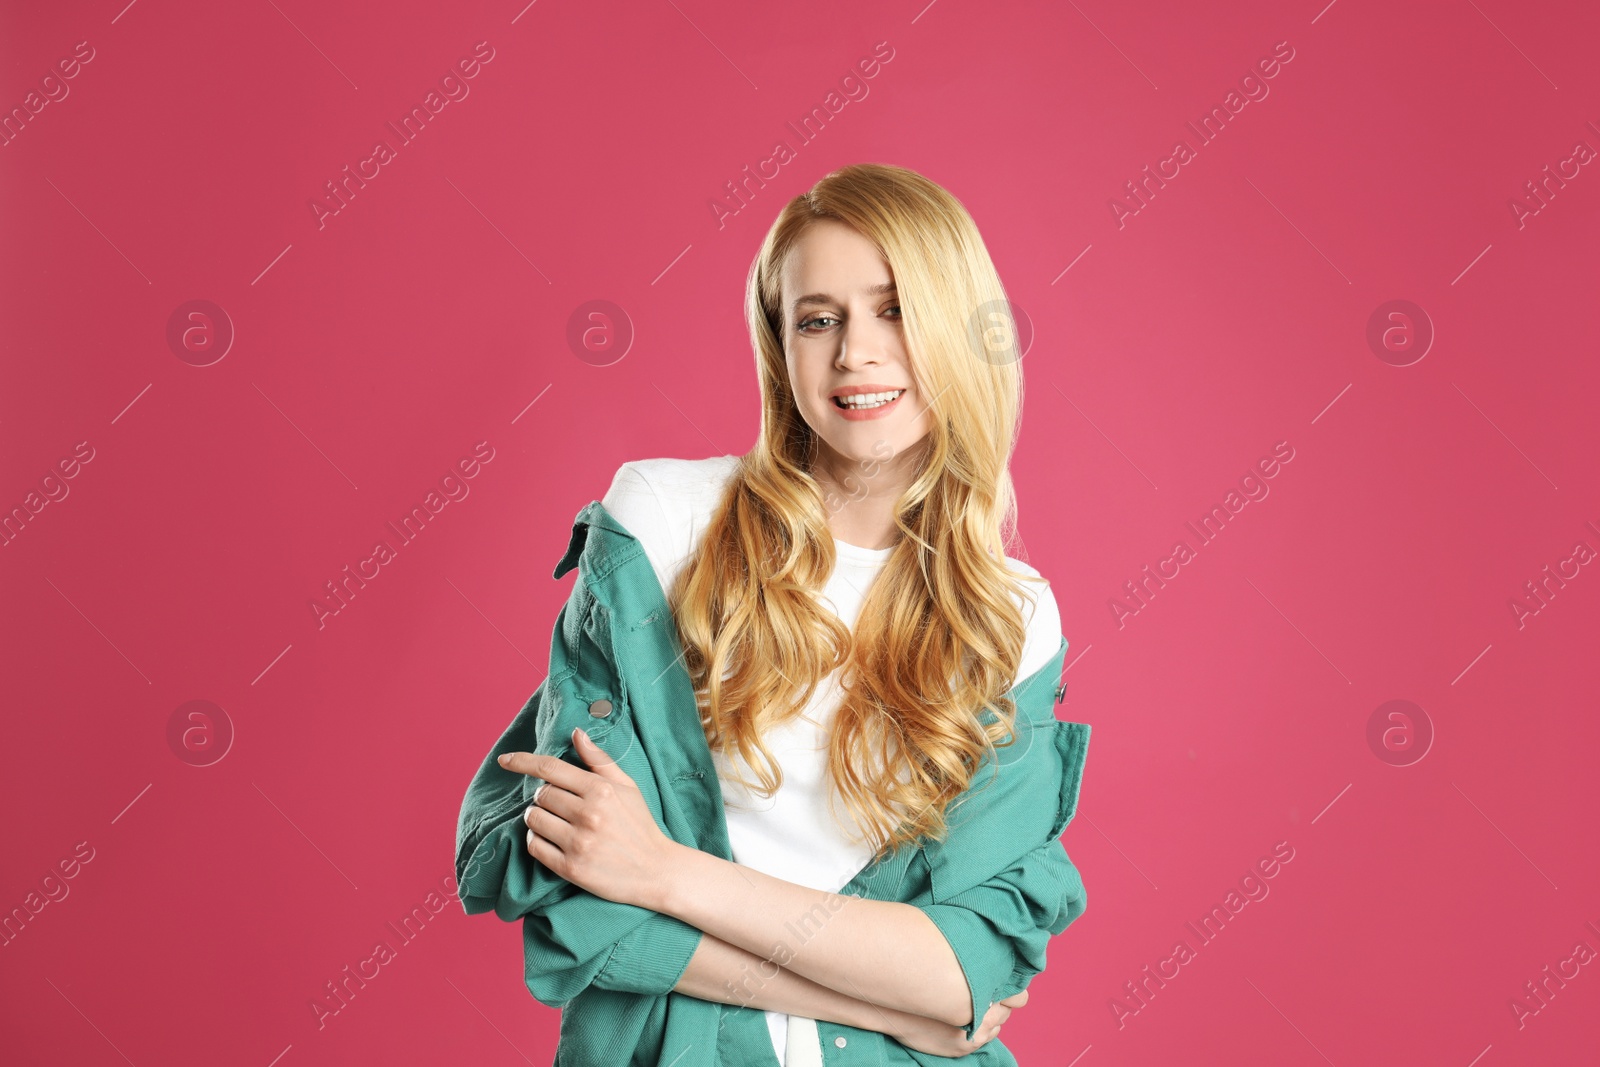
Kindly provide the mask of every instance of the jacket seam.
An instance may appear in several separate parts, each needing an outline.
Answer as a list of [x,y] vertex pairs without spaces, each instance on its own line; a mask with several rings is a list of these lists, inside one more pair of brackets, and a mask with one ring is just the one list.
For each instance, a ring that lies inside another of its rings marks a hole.
[[[591,567],[585,581],[592,593],[596,583],[603,581],[623,565],[643,554],[642,547],[636,539],[620,537],[604,527],[597,527],[590,524],[591,537],[596,529],[609,541],[622,540],[628,543],[629,547],[619,550],[614,554],[608,552],[606,565],[602,569],[596,570]],[[587,540],[583,554],[588,555]]]
[[477,844],[468,856],[474,855],[482,845],[489,829],[502,823],[518,810],[526,807],[526,801],[519,795],[514,803],[483,817],[476,825],[472,836],[477,839]]

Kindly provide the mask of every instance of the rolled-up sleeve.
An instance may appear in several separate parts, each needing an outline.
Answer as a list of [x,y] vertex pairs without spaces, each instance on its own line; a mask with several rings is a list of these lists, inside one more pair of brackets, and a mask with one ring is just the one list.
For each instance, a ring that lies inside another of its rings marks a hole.
[[[457,856],[457,879],[461,903],[469,915],[493,910],[504,922],[522,920],[526,983],[532,995],[543,1004],[560,1008],[588,986],[660,996],[673,990],[703,936],[701,931],[672,917],[595,896],[548,870],[528,853],[523,812],[530,801],[522,796],[520,784],[507,810],[465,837]],[[501,751],[528,751],[513,746],[491,753],[490,762]],[[529,793],[539,782],[525,775],[515,775],[530,783]]]
[[534,998],[549,1006],[561,1007],[588,987],[659,996],[673,991],[703,937],[701,931],[673,917],[601,898],[580,889],[523,917],[525,981]]
[[1035,848],[1005,872],[941,903],[926,905],[922,908],[947,939],[959,962],[971,994],[973,1015],[965,1030],[969,1041],[991,1004],[1019,992],[1046,966],[1046,944],[1085,911],[1086,893],[1079,872],[1058,840]]
[[986,769],[966,796],[944,840],[924,850],[929,859],[932,902],[918,905],[946,938],[962,969],[972,998],[972,1017],[964,1029],[969,1041],[992,1003],[1019,992],[1045,967],[1047,943],[1085,912],[1087,899],[1083,878],[1058,838],[1076,812],[1090,728],[1084,724],[1019,716],[1017,741],[1001,753],[992,777]]
[[[599,608],[580,581],[559,616],[551,646],[551,675],[539,686],[485,758],[467,790],[458,819],[455,864],[460,903],[469,915],[493,910],[502,921],[522,921],[526,985],[540,1003],[559,1008],[589,986],[658,996],[673,990],[703,936],[699,930],[667,915],[601,898],[579,888],[538,862],[526,849],[527,829],[523,815],[542,779],[501,768],[497,757],[506,752],[541,752],[577,762],[568,738],[571,726],[587,719],[585,694],[594,690],[617,694],[608,632]],[[640,781],[641,789],[653,789],[652,783]]]

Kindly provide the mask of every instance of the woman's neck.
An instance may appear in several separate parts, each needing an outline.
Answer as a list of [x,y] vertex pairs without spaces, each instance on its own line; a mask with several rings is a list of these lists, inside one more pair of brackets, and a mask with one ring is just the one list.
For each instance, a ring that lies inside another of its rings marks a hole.
[[824,507],[831,532],[836,540],[863,548],[878,549],[892,547],[901,536],[895,522],[897,501],[917,475],[921,449],[882,460],[855,461],[839,455],[823,444],[822,451],[831,455],[818,457],[811,473],[823,490]]

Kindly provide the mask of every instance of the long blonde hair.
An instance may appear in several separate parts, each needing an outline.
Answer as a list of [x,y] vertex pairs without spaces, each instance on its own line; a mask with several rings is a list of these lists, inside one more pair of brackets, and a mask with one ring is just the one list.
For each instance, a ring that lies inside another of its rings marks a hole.
[[[770,796],[782,783],[782,771],[760,738],[764,730],[801,713],[819,683],[837,667],[844,696],[833,720],[827,772],[879,858],[901,844],[945,833],[945,807],[971,784],[984,755],[1013,739],[1014,703],[1006,694],[1016,682],[1025,635],[1024,618],[1012,594],[1027,577],[1007,567],[1004,555],[1015,529],[1015,497],[1008,466],[1018,427],[1022,380],[1002,284],[974,223],[962,205],[944,189],[907,168],[861,163],[832,172],[786,205],[769,231],[748,275],[746,312],[762,394],[760,440],[742,456],[694,558],[684,565],[668,595],[711,749],[744,759],[760,780],[751,787]],[[836,561],[822,489],[810,473],[818,442],[797,408],[786,372],[780,271],[797,238],[818,219],[840,220],[873,242],[896,280],[911,374],[933,417],[919,471],[894,508],[900,537],[865,599],[853,632],[816,599]]]

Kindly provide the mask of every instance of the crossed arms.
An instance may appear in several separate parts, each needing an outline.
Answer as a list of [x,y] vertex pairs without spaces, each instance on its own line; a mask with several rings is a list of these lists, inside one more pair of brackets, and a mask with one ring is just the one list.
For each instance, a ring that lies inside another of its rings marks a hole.
[[[527,986],[540,1002],[559,1008],[589,987],[660,996],[676,991],[699,999],[797,1014],[888,1034],[915,1048],[931,1027],[979,1043],[1045,964],[1045,943],[1077,917],[1086,906],[1082,881],[1057,839],[1075,805],[1086,732],[1066,734],[1048,713],[1048,688],[1027,689],[1030,722],[1017,721],[1024,736],[993,781],[976,782],[951,818],[947,841],[923,848],[933,889],[913,904],[828,894],[769,876],[666,838],[657,783],[622,772],[649,777],[650,765],[637,745],[614,761],[583,735],[558,736],[587,715],[572,670],[550,676],[503,734],[470,785],[457,830],[457,865],[461,902],[469,915],[492,909],[505,921],[523,921]],[[531,750],[574,752],[586,766]],[[564,690],[552,703],[551,685]],[[1059,784],[1060,804],[1049,801]]]

